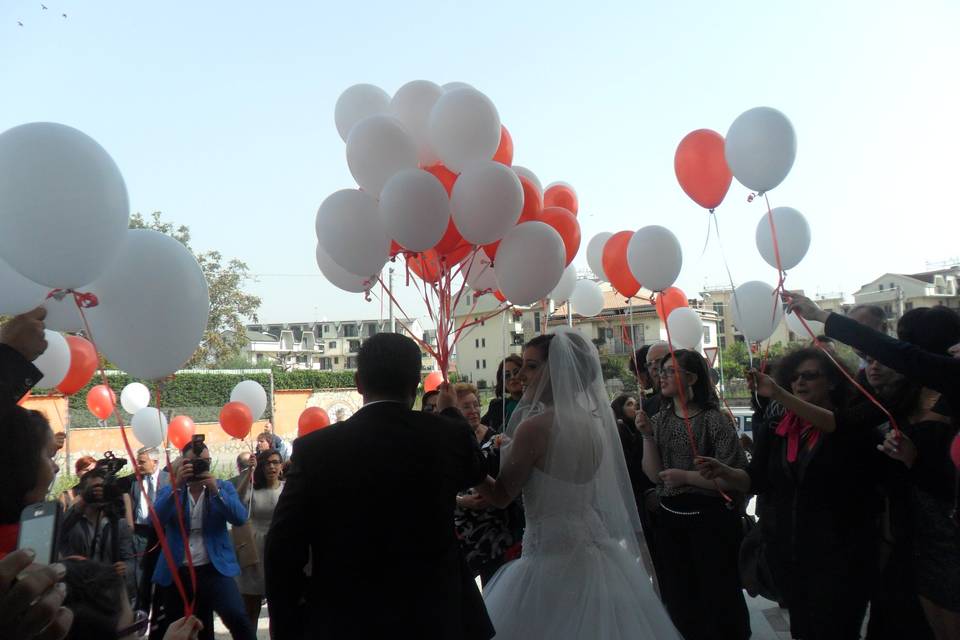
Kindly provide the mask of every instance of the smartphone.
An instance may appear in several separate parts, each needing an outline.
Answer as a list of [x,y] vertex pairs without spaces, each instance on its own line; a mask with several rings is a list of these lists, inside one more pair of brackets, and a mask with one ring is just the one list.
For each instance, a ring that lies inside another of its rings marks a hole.
[[36,563],[51,564],[56,560],[57,546],[57,537],[59,528],[61,512],[61,505],[56,500],[29,505],[22,511],[19,530],[18,549],[33,549],[36,554]]

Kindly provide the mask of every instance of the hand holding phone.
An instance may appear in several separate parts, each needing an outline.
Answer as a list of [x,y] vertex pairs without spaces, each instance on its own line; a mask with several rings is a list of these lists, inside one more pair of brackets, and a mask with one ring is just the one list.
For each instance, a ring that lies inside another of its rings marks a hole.
[[61,513],[61,505],[56,500],[29,505],[23,509],[21,516],[17,549],[30,549],[34,551],[36,556],[36,562],[42,564],[52,564],[56,558],[57,548],[57,539]]
[[40,637],[54,639],[64,638],[73,622],[73,612],[61,606],[67,591],[60,582],[65,575],[65,567],[59,563],[46,566],[32,564],[36,558],[31,550],[21,549],[11,553],[0,561],[0,638],[31,638]]

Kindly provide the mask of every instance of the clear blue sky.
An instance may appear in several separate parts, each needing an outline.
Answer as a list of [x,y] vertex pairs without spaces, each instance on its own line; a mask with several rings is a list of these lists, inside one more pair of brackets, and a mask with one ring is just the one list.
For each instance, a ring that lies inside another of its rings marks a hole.
[[[111,152],[127,180],[133,211],[162,210],[167,218],[191,226],[194,247],[244,259],[257,274],[304,274],[281,277],[265,275],[250,288],[263,297],[262,321],[379,316],[380,304],[335,289],[321,278],[314,261],[314,215],[325,195],[353,184],[333,122],[333,106],[341,90],[357,82],[374,82],[391,93],[408,80],[467,81],[491,96],[514,137],[517,163],[533,169],[543,181],[566,180],[579,190],[584,244],[595,233],[664,223],[681,238],[686,257],[679,285],[692,295],[703,285],[725,282],[716,243],[701,259],[708,215],[686,198],[675,181],[672,163],[675,146],[688,131],[706,126],[724,133],[737,114],[758,104],[778,107],[792,119],[798,135],[798,157],[790,177],[770,194],[772,204],[793,206],[806,214],[813,231],[812,249],[787,282],[812,292],[849,292],[886,271],[909,272],[958,254],[955,190],[960,144],[958,75],[960,4],[948,1],[779,3],[766,1],[598,2],[206,2],[50,0],[42,11],[39,0],[3,0],[0,6],[0,130],[35,119],[59,121],[86,131]],[[773,270],[758,257],[753,238],[761,204],[746,204],[747,190],[736,183],[718,213],[734,279],[774,279]]]

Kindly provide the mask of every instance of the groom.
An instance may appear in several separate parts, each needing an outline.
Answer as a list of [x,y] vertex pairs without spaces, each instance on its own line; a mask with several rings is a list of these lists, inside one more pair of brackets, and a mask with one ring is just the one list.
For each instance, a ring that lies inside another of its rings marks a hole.
[[[411,410],[421,378],[421,351],[411,339],[394,333],[380,333],[364,342],[358,355],[357,385],[365,406],[349,419],[296,440],[285,487],[275,510],[265,552],[266,589],[273,637],[278,640],[309,638],[333,639],[403,637],[486,640],[494,635],[482,598],[460,554],[453,524],[456,492],[480,483],[486,477],[475,436],[454,406],[456,399],[447,385],[441,390],[437,415]],[[312,564],[309,578],[303,571],[309,560]]]

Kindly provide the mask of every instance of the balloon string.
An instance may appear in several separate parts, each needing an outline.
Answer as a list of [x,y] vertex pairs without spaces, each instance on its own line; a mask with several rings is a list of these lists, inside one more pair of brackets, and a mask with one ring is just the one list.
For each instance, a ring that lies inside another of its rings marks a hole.
[[[695,435],[694,435],[687,405],[685,389],[680,374],[680,368],[676,357],[668,322],[665,322],[668,346],[674,371],[675,380],[677,385],[683,418],[690,444],[692,453],[694,458],[700,457],[698,451]],[[720,486],[718,480],[714,478],[714,485],[717,491],[728,505],[732,503],[732,499],[726,494]]]
[[[163,526],[155,509],[154,502],[148,497],[146,501],[151,522],[158,536],[165,561],[171,572],[173,581],[181,598],[185,617],[190,617],[193,613],[195,601],[188,598],[176,564],[173,557]],[[69,290],[65,293],[72,293],[82,321],[86,335],[96,351],[99,352],[84,309],[89,308],[90,294],[84,295]],[[187,562],[194,594],[196,593],[196,579],[185,531],[182,516],[178,511],[178,522],[187,555]],[[130,459],[136,459],[126,433],[126,428],[116,403],[113,401],[113,412],[118,424],[126,452]],[[98,357],[98,368],[102,384],[107,388],[108,392],[112,394],[102,361]],[[137,465],[133,465],[133,471],[137,482],[142,482],[142,476]],[[175,495],[177,490],[175,474],[170,473],[170,481]],[[169,456],[167,452],[167,458],[169,466]]]

